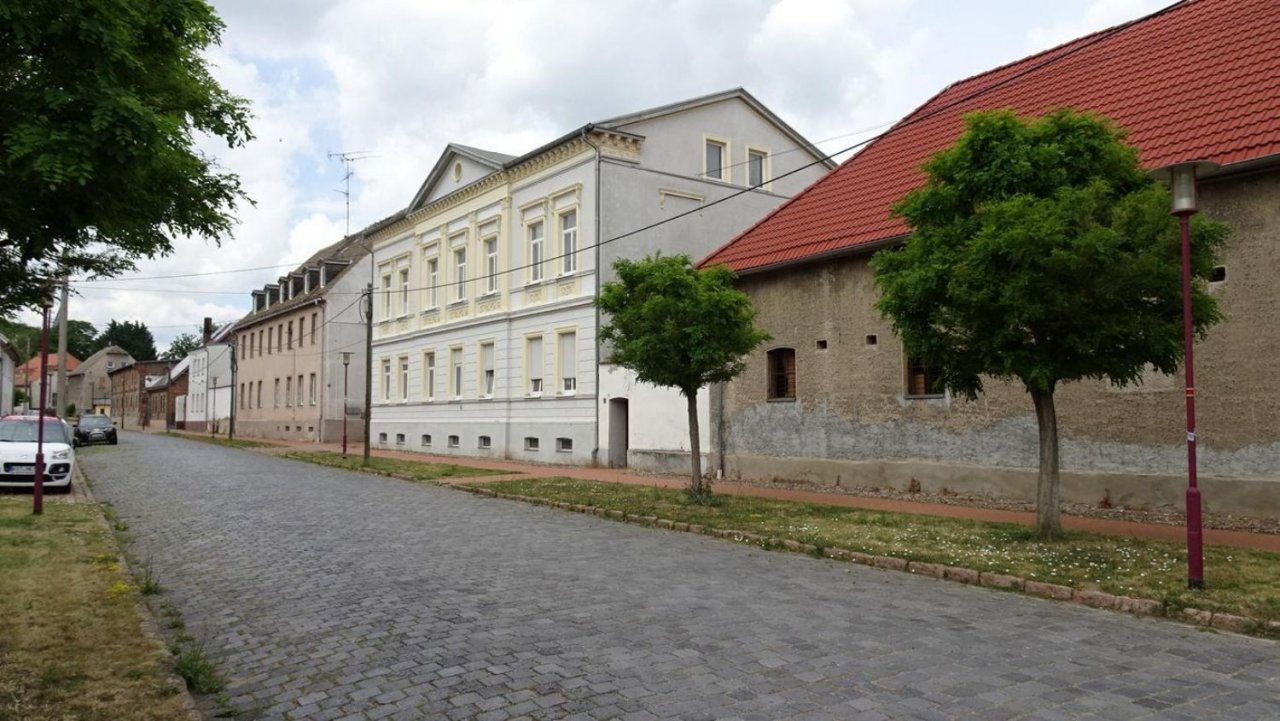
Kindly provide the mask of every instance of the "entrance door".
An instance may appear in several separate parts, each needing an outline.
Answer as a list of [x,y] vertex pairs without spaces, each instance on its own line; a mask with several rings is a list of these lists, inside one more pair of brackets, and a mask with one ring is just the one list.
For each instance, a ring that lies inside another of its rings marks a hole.
[[624,398],[615,398],[609,400],[609,466],[616,468],[626,467],[629,447],[629,401]]

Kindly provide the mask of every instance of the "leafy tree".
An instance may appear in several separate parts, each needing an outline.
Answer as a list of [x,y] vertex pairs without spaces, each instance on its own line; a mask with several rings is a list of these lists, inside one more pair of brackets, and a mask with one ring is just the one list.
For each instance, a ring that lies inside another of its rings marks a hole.
[[688,256],[653,256],[637,261],[622,259],[613,263],[618,279],[603,286],[595,304],[612,318],[601,330],[601,339],[613,345],[612,361],[635,372],[641,381],[678,389],[687,400],[692,463],[690,493],[695,500],[705,501],[711,494],[702,478],[697,405],[697,390],[710,383],[725,382],[740,374],[744,367],[743,356],[770,337],[754,325],[756,311],[745,294],[733,287],[734,274],[724,265],[701,270],[694,268]]
[[[1105,380],[1118,385],[1137,383],[1148,364],[1165,373],[1175,372],[1183,354],[1179,225],[1170,212],[1169,191],[1145,178],[1135,149],[1124,142],[1124,133],[1100,115],[1062,110],[1029,121],[1006,110],[969,114],[960,140],[925,163],[927,181],[894,206],[914,232],[903,246],[877,254],[872,261],[880,297],[877,305],[903,340],[906,352],[938,370],[942,386],[972,400],[982,391],[984,376],[1020,381],[1032,399],[1039,428],[1038,527],[1042,537],[1059,536],[1059,448],[1054,394],[1059,384],[1084,379]],[[1193,225],[1194,325],[1200,337],[1221,317],[1215,299],[1205,292],[1205,281],[1229,232],[1223,224],[1198,216]]]
[[196,136],[220,138],[234,148],[250,140],[247,102],[226,92],[211,76],[202,51],[219,42],[223,24],[204,0],[8,0],[0,5],[0,288],[0,313],[33,304],[47,296],[51,280],[65,275],[113,275],[133,268],[136,259],[171,253],[173,235],[192,235],[216,240],[229,233],[237,203],[247,199],[236,175],[224,172],[196,147]]
[[68,352],[80,360],[86,359],[101,348],[97,342],[98,331],[90,322],[79,320],[68,320]]
[[[97,330],[90,322],[78,320],[68,320],[68,352],[82,361],[100,349],[97,340]],[[26,359],[26,353],[29,342],[33,356],[39,347],[40,328],[19,323],[0,318],[0,333],[6,336],[17,351]],[[56,347],[57,330],[56,325],[51,329],[51,347]]]
[[184,358],[192,351],[200,347],[202,343],[200,338],[190,333],[185,333],[177,336],[171,343],[168,349],[161,358],[164,360],[180,360]]
[[109,345],[116,345],[127,351],[136,361],[156,359],[157,355],[153,336],[144,323],[128,321],[122,322],[112,320],[97,340],[100,348],[104,348]]

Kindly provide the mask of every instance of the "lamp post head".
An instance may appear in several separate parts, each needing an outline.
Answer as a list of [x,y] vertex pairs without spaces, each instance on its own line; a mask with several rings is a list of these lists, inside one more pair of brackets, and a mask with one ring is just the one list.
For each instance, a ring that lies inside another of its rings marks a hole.
[[1219,168],[1218,164],[1208,161],[1186,161],[1157,168],[1148,172],[1148,177],[1169,184],[1172,196],[1171,215],[1190,215],[1198,212],[1197,178],[1212,174]]
[[351,352],[342,352],[343,362],[343,366],[349,366],[352,354]]

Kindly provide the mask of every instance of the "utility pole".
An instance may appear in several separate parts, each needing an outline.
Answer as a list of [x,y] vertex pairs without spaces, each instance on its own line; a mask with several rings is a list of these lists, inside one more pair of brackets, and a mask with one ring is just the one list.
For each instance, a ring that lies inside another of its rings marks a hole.
[[67,380],[68,308],[69,284],[67,276],[63,276],[60,285],[60,306],[58,314],[58,341],[57,350],[58,356],[55,387],[57,391],[56,398],[53,403],[54,407],[54,414],[60,417],[64,415],[68,406]]
[[374,306],[373,291],[373,285],[371,281],[366,288],[364,309],[366,328],[366,365],[364,423],[363,465],[367,467],[370,463],[371,451],[371,423],[373,358],[372,349],[373,315]]
[[238,367],[237,360],[237,348],[239,339],[239,335],[232,335],[230,346],[231,396],[231,405],[229,413],[228,441],[234,439],[237,403],[243,403],[243,395],[238,393],[237,378]]

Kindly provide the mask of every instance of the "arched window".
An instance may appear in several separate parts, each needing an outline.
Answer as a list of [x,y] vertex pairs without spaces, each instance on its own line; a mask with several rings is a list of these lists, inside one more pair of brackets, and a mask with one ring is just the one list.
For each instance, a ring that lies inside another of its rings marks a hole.
[[791,348],[777,348],[767,352],[768,376],[768,399],[794,399],[796,395],[796,378],[795,351]]

